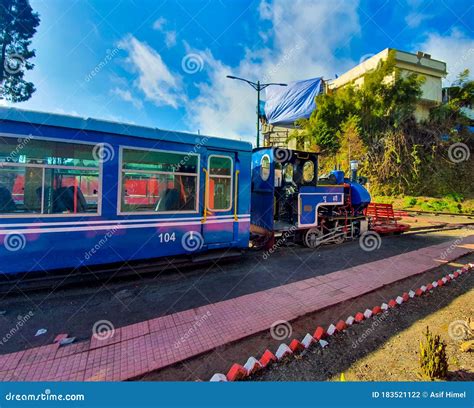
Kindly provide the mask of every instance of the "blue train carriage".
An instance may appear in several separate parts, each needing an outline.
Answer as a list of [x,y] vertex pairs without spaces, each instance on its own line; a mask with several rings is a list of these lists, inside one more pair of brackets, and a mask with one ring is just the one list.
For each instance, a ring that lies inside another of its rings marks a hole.
[[4,274],[30,273],[145,260],[164,257],[189,256],[197,257],[208,251],[239,252],[249,246],[251,145],[243,142],[89,119],[6,108],[0,108],[0,271]]
[[350,179],[344,177],[344,172],[335,170],[326,176],[318,176],[318,154],[279,148],[261,148],[254,150],[252,160],[252,204],[251,231],[256,242],[265,242],[267,246],[272,246],[276,237],[283,237],[284,241],[293,240],[310,248],[315,248],[324,243],[340,243],[347,239],[358,236],[367,229],[367,222],[363,212],[370,202],[370,195],[360,182],[355,171]]

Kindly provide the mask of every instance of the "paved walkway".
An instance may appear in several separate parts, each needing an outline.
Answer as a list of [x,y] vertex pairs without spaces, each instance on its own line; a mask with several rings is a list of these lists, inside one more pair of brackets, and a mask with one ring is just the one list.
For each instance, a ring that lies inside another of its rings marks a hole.
[[111,332],[102,333],[103,339],[93,337],[89,340],[63,347],[53,344],[0,356],[0,381],[112,381],[127,380],[178,362],[267,329],[277,320],[291,320],[308,313],[316,311],[359,296],[404,278],[425,272],[447,262],[474,251],[474,234],[465,238],[455,247],[452,242],[436,245],[347,269],[212,304],[123,327]]

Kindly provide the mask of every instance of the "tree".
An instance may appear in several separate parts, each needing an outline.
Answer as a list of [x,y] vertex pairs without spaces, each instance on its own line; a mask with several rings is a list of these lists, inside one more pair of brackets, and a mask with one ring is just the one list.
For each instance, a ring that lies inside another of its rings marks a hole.
[[35,34],[40,21],[39,15],[33,11],[28,0],[0,0],[0,45],[1,49],[0,58],[0,98],[13,102],[20,102],[28,100],[35,91],[34,83],[24,80],[25,71],[33,69],[34,64],[29,61],[35,56],[35,50],[30,49],[32,36]]

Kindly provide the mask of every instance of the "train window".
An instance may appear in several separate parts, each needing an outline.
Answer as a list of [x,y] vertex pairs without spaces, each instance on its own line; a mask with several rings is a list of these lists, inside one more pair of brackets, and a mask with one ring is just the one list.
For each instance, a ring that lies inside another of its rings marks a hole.
[[309,183],[313,181],[314,177],[314,163],[311,161],[306,161],[303,167],[303,178],[304,182]]
[[232,167],[233,165],[231,157],[217,156],[209,156],[209,192],[208,203],[207,205],[209,210],[220,211],[227,211],[231,209],[232,203]]
[[14,214],[19,217],[23,214],[51,214],[62,215],[84,213],[98,213],[99,189],[99,163],[94,154],[94,146],[85,144],[69,143],[22,138],[16,139],[4,137],[0,137],[0,214]]
[[197,183],[198,159],[197,155],[175,153],[159,151],[122,149],[122,191],[121,212],[197,212]]
[[264,155],[261,160],[261,163],[260,174],[263,181],[269,180],[268,179],[270,175],[270,159],[268,155]]
[[285,182],[288,183],[292,182],[293,180],[293,166],[291,163],[287,163],[284,167],[283,171],[284,175]]

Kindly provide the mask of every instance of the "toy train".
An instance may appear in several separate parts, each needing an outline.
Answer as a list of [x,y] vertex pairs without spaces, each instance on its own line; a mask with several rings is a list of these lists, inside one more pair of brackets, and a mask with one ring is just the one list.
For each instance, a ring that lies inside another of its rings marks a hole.
[[334,171],[327,177],[318,177],[318,154],[275,148],[261,148],[253,151],[250,143],[89,119],[0,107],[0,272],[8,276],[74,269],[86,269],[102,265],[174,257],[192,257],[246,250],[251,242],[268,247],[279,234],[311,248],[327,242],[340,242],[357,236],[367,228],[364,210],[370,202],[370,196],[354,175],[349,181],[341,171]]

